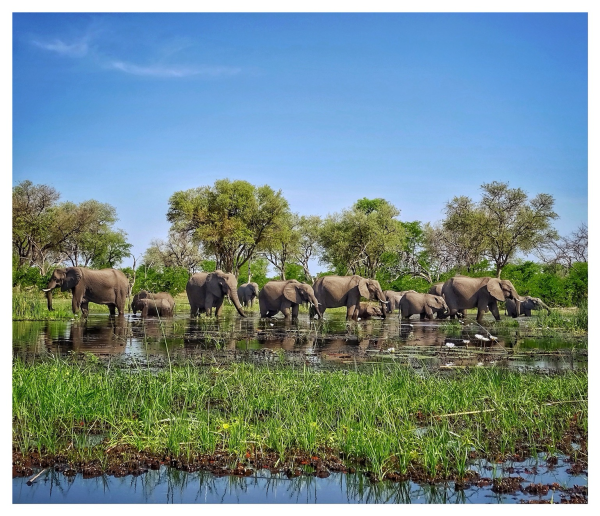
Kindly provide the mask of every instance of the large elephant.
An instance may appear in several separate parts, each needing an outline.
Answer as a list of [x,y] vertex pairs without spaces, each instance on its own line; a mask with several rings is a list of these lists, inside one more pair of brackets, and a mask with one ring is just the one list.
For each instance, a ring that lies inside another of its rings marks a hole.
[[218,318],[221,315],[224,296],[228,296],[241,316],[246,317],[237,295],[237,281],[234,275],[219,270],[209,273],[203,272],[194,274],[188,281],[186,288],[187,296],[190,304],[191,316],[196,316],[199,312],[204,311],[207,316],[211,316],[213,306],[215,309],[215,314]]
[[[347,309],[346,319],[357,319],[361,296],[367,299],[377,299],[381,304],[384,315],[387,303],[386,299],[377,280],[363,278],[357,274],[352,276],[324,276],[317,279],[313,285],[315,296],[319,303],[319,308],[322,315],[327,308],[332,308],[345,306]],[[311,311],[311,318],[315,315],[314,311]]]
[[365,302],[360,302],[359,306],[357,319],[366,320],[376,317],[386,318],[385,313],[385,309],[378,306],[374,306],[369,304]]
[[448,307],[443,297],[425,293],[420,293],[412,291],[405,294],[400,301],[400,314],[402,319],[407,319],[416,314],[420,315],[420,319],[433,319],[434,312],[435,313],[443,312],[448,310]]
[[382,291],[387,300],[386,311],[388,313],[392,313],[396,310],[399,310],[400,305],[400,301],[404,295],[408,292],[415,292],[414,290],[410,290],[397,292],[390,290]]
[[138,300],[137,305],[141,312],[141,317],[145,318],[149,316],[168,317],[173,317],[173,310],[167,299],[162,298],[158,299],[145,298]]
[[517,312],[517,307],[515,301],[511,299],[506,299],[505,303],[507,314],[512,317],[515,318],[520,315],[531,316],[531,310],[539,310],[546,309],[549,316],[551,312],[550,309],[540,298],[528,296],[523,296],[519,312]]
[[94,270],[82,267],[71,267],[64,269],[55,269],[44,292],[46,292],[48,309],[52,311],[52,290],[60,286],[62,291],[72,290],[72,310],[75,315],[80,308],[84,317],[88,316],[88,302],[107,305],[112,316],[117,308],[120,316],[124,314],[125,303],[130,291],[128,279],[123,272],[113,269]]
[[[144,299],[148,298],[152,300],[165,300],[168,306],[168,310],[171,312],[171,316],[174,311],[175,302],[171,294],[167,292],[151,293],[145,290],[141,290],[134,296],[130,306],[130,308],[134,315],[135,315],[137,311],[141,311],[144,307],[145,303],[140,302]],[[159,303],[163,310],[166,309],[166,305]]]
[[520,304],[522,300],[509,280],[502,280],[490,277],[474,278],[463,276],[456,276],[447,280],[442,287],[442,292],[449,309],[449,314],[452,319],[459,311],[474,308],[478,308],[477,322],[481,322],[484,314],[489,308],[496,320],[500,320],[497,302],[512,298],[515,302],[517,311],[520,311]]
[[299,305],[303,303],[310,303],[315,307],[320,317],[321,313],[317,306],[318,302],[315,296],[313,288],[309,285],[293,279],[284,281],[270,281],[265,284],[258,295],[261,317],[272,317],[281,311],[287,319],[290,317],[290,307],[291,309],[291,318],[298,318]]
[[251,306],[252,308],[254,299],[258,296],[259,291],[259,287],[257,283],[252,282],[248,283],[245,283],[238,287],[237,292],[240,303],[245,307]]

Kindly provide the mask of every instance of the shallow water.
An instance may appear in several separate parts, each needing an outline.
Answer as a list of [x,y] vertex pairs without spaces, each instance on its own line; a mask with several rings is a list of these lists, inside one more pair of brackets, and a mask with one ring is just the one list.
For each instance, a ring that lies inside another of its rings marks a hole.
[[437,503],[460,504],[483,503],[516,503],[529,500],[552,500],[558,504],[565,492],[549,489],[546,494],[530,494],[524,491],[530,483],[565,487],[587,486],[587,471],[575,476],[567,474],[568,465],[560,456],[556,466],[549,466],[542,460],[531,459],[517,463],[491,464],[485,461],[473,465],[472,469],[487,479],[502,477],[522,477],[521,488],[512,493],[503,494],[494,492],[491,484],[480,487],[474,485],[463,490],[457,490],[454,483],[420,485],[410,481],[396,483],[388,481],[372,483],[364,475],[332,473],[329,477],[302,476],[290,479],[282,474],[272,474],[267,470],[260,470],[249,477],[217,476],[204,472],[188,473],[165,467],[138,476],[112,477],[107,475],[85,480],[81,474],[69,477],[50,468],[31,485],[27,485],[27,478],[13,478],[13,504],[45,503],[248,503],[336,503],[340,504],[359,503]]
[[414,367],[451,368],[496,366],[523,369],[529,368],[555,370],[572,369],[587,364],[587,338],[566,335],[549,337],[532,335],[527,321],[519,318],[517,326],[494,328],[491,319],[481,326],[473,319],[466,319],[463,324],[414,319],[402,323],[396,315],[383,320],[346,322],[343,314],[327,314],[324,321],[313,320],[301,313],[296,323],[280,318],[262,319],[255,312],[243,319],[231,313],[219,320],[212,318],[192,318],[180,315],[162,321],[155,318],[142,319],[133,315],[111,318],[107,315],[90,315],[89,320],[20,322],[13,322],[13,354],[26,360],[44,356],[86,352],[105,358],[139,362],[169,360],[187,358],[212,361],[278,361],[311,365],[318,367],[354,367],[383,362],[403,363]]

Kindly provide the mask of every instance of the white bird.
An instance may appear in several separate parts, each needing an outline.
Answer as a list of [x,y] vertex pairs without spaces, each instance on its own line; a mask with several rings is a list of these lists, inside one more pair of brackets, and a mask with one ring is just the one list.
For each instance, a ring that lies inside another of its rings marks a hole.
[[445,345],[447,347],[455,347],[455,344],[451,342],[446,342]]
[[465,340],[461,341],[466,345],[470,343],[470,340]]

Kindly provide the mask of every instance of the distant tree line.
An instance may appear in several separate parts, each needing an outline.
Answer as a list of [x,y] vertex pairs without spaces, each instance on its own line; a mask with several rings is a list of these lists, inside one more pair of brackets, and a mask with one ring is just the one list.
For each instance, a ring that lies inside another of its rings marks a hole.
[[[266,283],[269,264],[276,273],[276,279],[292,279],[312,283],[315,277],[308,263],[315,258],[329,269],[325,274],[355,274],[378,279],[384,288],[427,290],[431,284],[459,273],[473,276],[490,275],[511,279],[521,294],[535,295],[557,305],[580,303],[587,299],[587,227],[584,223],[571,235],[561,238],[551,225],[556,217],[552,195],[539,194],[531,198],[522,190],[501,182],[483,183],[481,198],[476,201],[464,196],[455,197],[445,205],[445,218],[436,224],[400,220],[400,209],[384,199],[360,199],[349,208],[325,217],[300,215],[292,212],[281,191],[275,191],[267,185],[255,186],[246,181],[222,179],[211,185],[175,192],[169,200],[166,216],[171,225],[167,240],[154,239],[141,258],[141,265],[124,269],[134,283],[134,289],[167,290],[175,294],[184,290],[189,274],[218,268],[236,274],[240,284],[250,280],[262,285]],[[24,181],[13,188],[13,285],[43,283],[43,278],[55,267],[61,265],[79,265],[97,268],[119,266],[131,250],[124,231],[114,228],[117,213],[112,206],[91,200],[78,204],[68,202],[58,203],[59,194],[51,187]],[[535,255],[541,263],[519,260],[518,255]]]

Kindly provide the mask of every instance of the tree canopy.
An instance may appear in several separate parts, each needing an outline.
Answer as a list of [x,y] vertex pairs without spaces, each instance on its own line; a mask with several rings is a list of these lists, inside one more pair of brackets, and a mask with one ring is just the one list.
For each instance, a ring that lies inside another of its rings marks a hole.
[[400,221],[396,219],[400,212],[396,207],[383,199],[370,200],[365,198],[357,201],[351,209],[326,217],[319,235],[319,243],[322,249],[321,262],[331,264],[339,274],[357,274],[374,279],[376,273],[383,263],[386,254],[400,254],[405,241],[405,231]]
[[276,192],[267,185],[257,187],[246,181],[224,179],[215,181],[214,185],[175,192],[169,200],[168,219],[173,225],[173,230],[190,232],[195,242],[202,245],[206,253],[215,256],[218,268],[238,275],[241,267],[277,235],[286,229],[286,218],[289,212],[288,204],[280,191]]

